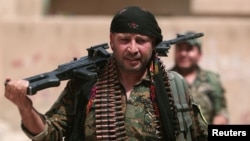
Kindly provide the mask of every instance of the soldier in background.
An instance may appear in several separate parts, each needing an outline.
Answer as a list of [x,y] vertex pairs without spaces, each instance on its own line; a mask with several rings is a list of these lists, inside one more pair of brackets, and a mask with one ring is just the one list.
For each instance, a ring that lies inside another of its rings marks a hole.
[[[209,124],[228,124],[229,122],[225,96],[225,90],[222,85],[218,74],[214,72],[207,70],[202,69],[198,64],[202,57],[202,47],[201,42],[197,37],[196,39],[192,39],[182,43],[176,44],[175,49],[174,56],[175,66],[170,70],[176,71],[184,77],[188,84],[190,89],[193,96],[201,107],[203,113],[206,119]],[[183,35],[194,34],[194,31],[188,31]],[[184,36],[181,34],[177,34],[177,36]]]

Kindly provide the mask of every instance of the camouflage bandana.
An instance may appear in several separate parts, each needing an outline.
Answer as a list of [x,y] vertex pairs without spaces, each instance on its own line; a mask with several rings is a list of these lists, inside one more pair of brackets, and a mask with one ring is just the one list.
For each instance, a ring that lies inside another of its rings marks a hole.
[[161,30],[155,18],[151,12],[150,14],[150,12],[135,6],[130,6],[132,7],[128,7],[121,10],[115,15],[111,23],[110,32],[119,33],[136,33],[149,36],[151,37],[155,37],[156,39],[156,45],[161,42],[163,37],[162,38]]

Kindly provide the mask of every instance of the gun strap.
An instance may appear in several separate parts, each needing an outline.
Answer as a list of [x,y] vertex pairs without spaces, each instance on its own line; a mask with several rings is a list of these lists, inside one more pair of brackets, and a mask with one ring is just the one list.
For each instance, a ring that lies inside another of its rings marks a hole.
[[87,80],[89,81],[83,80],[85,82],[82,84],[82,88],[76,92],[74,102],[75,102],[74,109],[73,115],[74,113],[73,127],[72,125],[70,130],[69,128],[70,133],[69,134],[69,139],[65,139],[65,140],[74,141],[84,141],[84,133],[82,132],[83,130],[83,125],[85,120],[86,108],[85,108],[89,98],[91,89],[94,84],[96,80]]
[[[157,69],[159,70],[157,74],[154,75],[154,79],[156,90],[156,100],[157,100],[160,113],[160,117],[162,125],[164,140],[171,141],[175,141],[175,136],[174,119],[173,112],[171,109],[172,106],[170,104],[169,95],[166,90],[166,86],[164,81],[163,78],[164,75],[162,71],[163,71],[162,68]],[[161,67],[160,65],[159,67]],[[170,90],[169,88],[168,90]]]

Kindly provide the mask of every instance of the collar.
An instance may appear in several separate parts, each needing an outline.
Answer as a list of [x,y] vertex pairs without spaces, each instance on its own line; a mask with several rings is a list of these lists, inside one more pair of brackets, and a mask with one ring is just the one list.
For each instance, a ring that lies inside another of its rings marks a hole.
[[148,86],[151,82],[150,75],[150,71],[149,73],[148,69],[140,81],[135,84],[135,87],[137,85],[144,84],[148,84]]

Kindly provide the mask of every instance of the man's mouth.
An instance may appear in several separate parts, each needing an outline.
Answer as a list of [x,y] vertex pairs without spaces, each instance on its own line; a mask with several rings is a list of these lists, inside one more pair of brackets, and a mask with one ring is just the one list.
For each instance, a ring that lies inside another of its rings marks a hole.
[[125,59],[132,65],[137,65],[139,63],[139,59],[132,58],[134,59],[130,58]]

